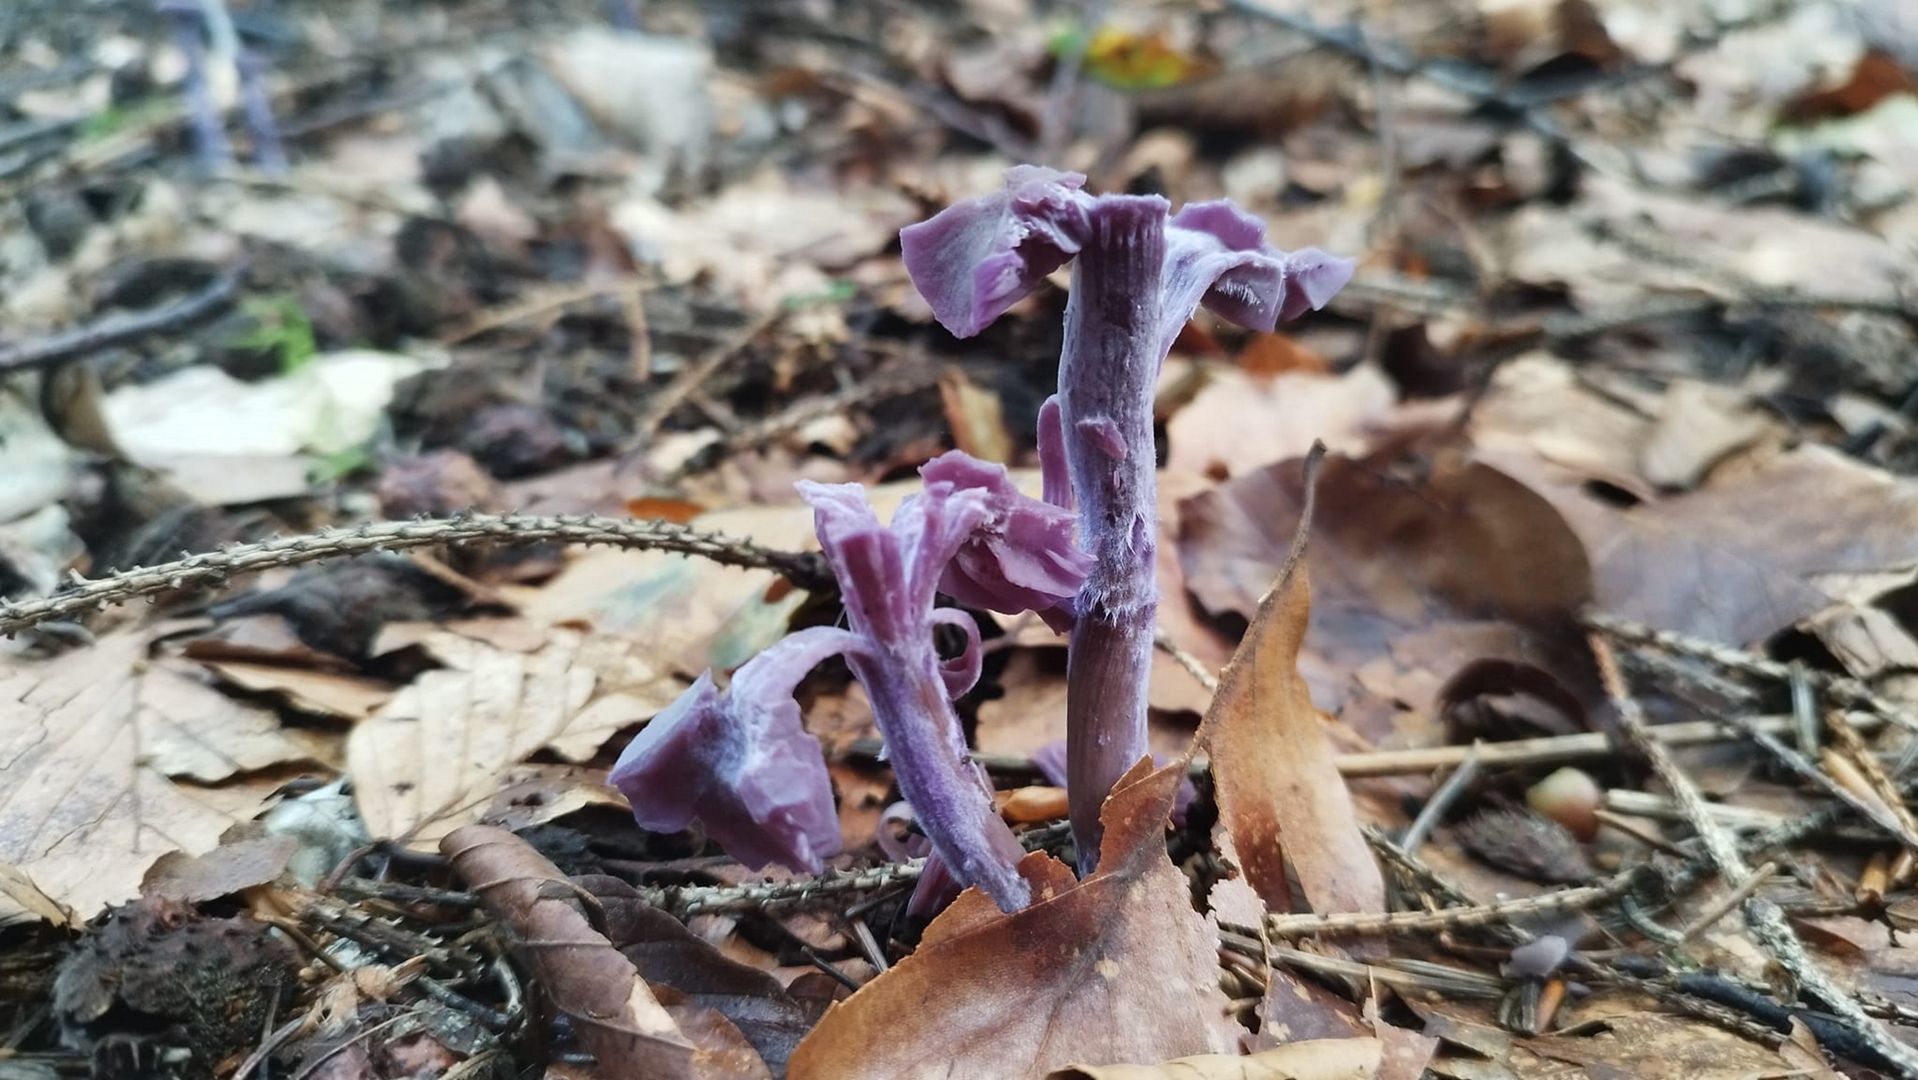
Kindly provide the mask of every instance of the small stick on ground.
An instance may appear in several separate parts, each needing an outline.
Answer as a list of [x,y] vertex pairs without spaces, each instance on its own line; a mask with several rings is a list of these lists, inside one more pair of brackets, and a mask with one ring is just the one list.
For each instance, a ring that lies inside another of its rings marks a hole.
[[644,411],[633,425],[633,446],[643,446],[651,442],[660,427],[674,410],[696,389],[704,386],[719,369],[748,346],[779,319],[780,313],[776,310],[751,321],[724,343],[679,372],[672,381],[652,395]]
[[0,348],[0,374],[49,366],[152,335],[187,328],[227,308],[237,294],[243,270],[235,268],[222,273],[201,290],[167,304],[136,312],[112,315],[95,322],[40,339]]
[[[1714,868],[1736,891],[1753,875],[1732,835],[1712,820],[1701,792],[1677,764],[1665,745],[1652,737],[1641,708],[1631,693],[1604,632],[1592,631],[1587,637],[1603,684],[1616,709],[1621,730],[1684,809]],[[1809,955],[1776,904],[1762,897],[1750,896],[1742,903],[1746,918],[1755,938],[1797,982],[1801,990],[1823,1003],[1867,1048],[1906,1075],[1918,1075],[1918,1051],[1897,1040],[1824,972]]]
[[1383,936],[1429,934],[1447,930],[1503,925],[1513,919],[1536,915],[1555,915],[1583,911],[1615,900],[1633,888],[1637,874],[1623,873],[1596,885],[1566,889],[1526,898],[1477,905],[1450,907],[1428,912],[1298,914],[1268,916],[1263,927],[1272,938],[1295,938],[1318,934],[1356,936]]
[[1825,793],[1850,806],[1861,815],[1890,834],[1910,849],[1918,852],[1918,831],[1914,831],[1885,804],[1857,794],[1834,779],[1775,736],[1759,729],[1743,718],[1727,717],[1726,722],[1737,729],[1795,773],[1812,783]]
[[[1628,644],[1701,659],[1725,669],[1756,678],[1788,683],[1794,679],[1794,667],[1751,652],[1669,631],[1658,630],[1633,621],[1593,611],[1584,617],[1586,627]],[[1848,677],[1799,668],[1796,676],[1840,702],[1870,712],[1908,731],[1918,732],[1918,715],[1883,698],[1862,681]]]
[[1479,745],[1476,741],[1470,748],[1472,753],[1461,762],[1427,801],[1400,839],[1400,845],[1409,856],[1415,853],[1450,808],[1464,792],[1479,771]]

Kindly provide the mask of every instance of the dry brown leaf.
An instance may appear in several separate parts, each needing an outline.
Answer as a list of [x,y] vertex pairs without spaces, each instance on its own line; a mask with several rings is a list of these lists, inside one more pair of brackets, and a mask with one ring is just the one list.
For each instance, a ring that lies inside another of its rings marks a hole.
[[573,880],[600,900],[606,936],[634,965],[650,986],[676,989],[692,1001],[714,1007],[739,1029],[773,1070],[782,1072],[794,1048],[812,1025],[814,1017],[772,974],[726,956],[670,915],[643,900],[628,882],[607,876],[583,875]]
[[200,855],[190,856],[180,852],[170,852],[159,859],[146,873],[141,889],[142,895],[159,896],[187,903],[201,903],[272,881],[283,872],[300,845],[299,839],[291,836],[277,835],[228,843]]
[[1004,915],[976,889],[967,891],[929,926],[917,951],[830,1010],[792,1056],[789,1075],[795,1080],[965,1076],[1038,1077],[1078,1059],[1159,1060],[1182,1055],[1232,1052],[1241,1033],[1218,986],[1215,931],[1192,907],[1185,879],[1165,854],[1164,828],[1184,767],[1177,765],[1149,773],[1137,766],[1106,801],[1105,833],[1098,872],[1079,883],[1067,867],[1043,853],[1029,854],[1020,869],[1034,886],[1035,904],[1019,914]]
[[444,630],[429,634],[421,643],[444,667],[423,672],[369,719],[356,726],[347,740],[347,762],[360,811],[371,834],[428,844],[458,825],[477,820],[484,805],[498,795],[513,767],[547,748],[574,762],[589,759],[620,730],[648,718],[678,695],[680,685],[642,660],[642,647],[627,641],[554,627],[542,648],[530,654],[502,649]]
[[[227,697],[200,680],[192,664],[148,656],[155,631],[112,634],[49,662],[0,664],[0,863],[10,863],[41,891],[82,918],[137,893],[142,876],[155,859],[173,849],[195,854],[212,849],[224,831],[258,810],[273,787],[234,778],[286,762],[328,762],[336,756],[335,739],[321,732],[283,727],[271,712]],[[174,779],[223,787],[191,787]]]
[[[979,703],[977,745],[984,753],[1030,755],[1045,746],[1065,739],[1065,649],[1051,647],[1023,649],[1013,655],[999,678],[1005,690],[1001,696]],[[1154,712],[1149,721],[1148,749],[1156,755],[1182,755],[1190,741],[1190,726],[1164,713],[1201,712],[1211,696],[1174,659],[1159,652],[1155,657],[1151,676],[1154,681],[1150,702]]]
[[1823,447],[1804,446],[1784,453],[1748,455],[1698,490],[1622,510],[1591,497],[1573,480],[1556,476],[1538,463],[1499,453],[1485,456],[1551,501],[1589,551],[1597,588],[1593,598],[1598,609],[1656,627],[1729,643],[1756,642],[1824,608],[1834,598],[1812,583],[1817,576],[1901,569],[1918,563],[1918,480],[1894,476]]
[[[1626,308],[1655,292],[1694,291],[1734,300],[1742,288],[1740,277],[1756,285],[1814,294],[1895,301],[1918,271],[1908,253],[1886,239],[1860,228],[1778,207],[1730,206],[1708,195],[1681,197],[1594,175],[1570,210],[1536,203],[1515,213],[1507,234],[1511,277],[1532,285],[1568,285],[1579,308],[1589,311]],[[1593,237],[1605,232],[1633,237],[1673,254],[1673,258],[1651,258],[1625,244],[1600,242]]]
[[1753,406],[1744,394],[1730,388],[1683,379],[1670,385],[1661,399],[1653,425],[1639,452],[1639,470],[1647,481],[1660,488],[1692,488],[1702,481],[1713,466],[1738,451],[1751,446],[1773,431],[1783,427]]
[[1533,352],[1499,365],[1491,387],[1472,409],[1470,429],[1475,446],[1512,445],[1578,475],[1602,481],[1634,494],[1651,495],[1639,472],[1639,449],[1645,444],[1652,422],[1649,416],[1589,387],[1578,367],[1548,353]]
[[588,807],[606,807],[622,814],[629,805],[620,793],[608,784],[606,770],[579,766],[544,763],[522,763],[504,771],[499,777],[499,788],[478,816],[483,822],[516,831],[554,821]]
[[[1322,466],[1310,556],[1315,600],[1301,667],[1317,701],[1370,741],[1429,739],[1440,691],[1448,679],[1474,661],[1488,658],[1530,664],[1580,693],[1588,683],[1582,646],[1567,652],[1561,627],[1591,592],[1584,547],[1549,502],[1519,481],[1482,463],[1398,448],[1358,460],[1333,455]],[[1293,460],[1248,473],[1181,503],[1178,548],[1188,587],[1205,607],[1250,618],[1285,557],[1304,493],[1301,463]]]
[[1368,1080],[1379,1075],[1382,1056],[1381,1041],[1375,1037],[1304,1041],[1246,1056],[1230,1055],[1207,1055],[1183,1058],[1154,1065],[1072,1066],[1049,1073],[1047,1080]]
[[0,862],[0,929],[19,921],[39,920],[56,927],[68,926],[73,920],[73,913],[39,888],[27,873],[8,863]]
[[1329,374],[1332,369],[1325,359],[1292,336],[1284,333],[1275,332],[1254,335],[1236,357],[1238,365],[1247,373],[1257,376],[1270,376],[1298,372],[1316,374]]
[[581,909],[581,889],[529,845],[509,832],[486,826],[465,826],[447,835],[439,845],[459,875],[498,919],[506,923],[552,1006],[572,1018],[576,1036],[599,1062],[596,1074],[613,1080],[718,1076],[769,1076],[757,1055],[717,1054],[695,1045],[633,967],[591,923]]
[[950,368],[940,374],[938,383],[945,416],[957,447],[968,454],[989,462],[1009,463],[1013,460],[1014,446],[1005,424],[1002,405],[998,395],[972,381],[959,368]]
[[[661,670],[694,676],[707,667],[722,669],[738,666],[784,634],[791,615],[805,597],[769,571],[735,569],[690,556],[666,553],[596,549],[577,553],[560,574],[539,588],[507,590],[525,617],[542,623],[587,626],[602,634],[623,636],[645,644],[647,659]],[[788,505],[752,507],[701,515],[694,524],[782,551],[813,546],[811,509],[797,502]],[[905,495],[906,485],[889,485],[874,492],[876,505],[889,494],[891,506]]]
[[1219,686],[1198,737],[1210,753],[1221,822],[1231,837],[1248,881],[1272,911],[1292,908],[1285,863],[1288,854],[1312,909],[1321,912],[1385,910],[1384,880],[1360,829],[1352,798],[1336,767],[1334,752],[1298,667],[1298,657],[1311,617],[1311,590],[1303,563],[1288,563],[1261,603],[1235,656],[1220,675]]

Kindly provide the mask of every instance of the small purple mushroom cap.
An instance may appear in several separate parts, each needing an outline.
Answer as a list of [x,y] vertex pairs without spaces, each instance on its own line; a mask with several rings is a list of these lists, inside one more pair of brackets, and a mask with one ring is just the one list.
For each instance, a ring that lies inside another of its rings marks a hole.
[[[1116,212],[1131,199],[1165,219],[1169,206],[1158,197],[1096,196],[1084,192],[1085,175],[1026,165],[1007,170],[1006,190],[957,202],[931,218],[900,231],[904,266],[941,324],[958,337],[973,337],[1085,248],[1097,246],[1092,235],[1103,214]],[[1264,222],[1224,200],[1190,204],[1165,221],[1165,264],[1157,296],[1137,298],[1164,313],[1156,329],[1166,349],[1200,302],[1232,322],[1268,331],[1278,322],[1320,308],[1352,278],[1354,262],[1311,248],[1288,253],[1267,242]]]
[[943,570],[939,588],[963,605],[1011,614],[1027,611],[1043,612],[1071,603],[1092,567],[1091,557],[1075,541],[1077,518],[1071,510],[1039,501],[1019,491],[1004,467],[953,450],[927,463],[920,471],[927,485],[950,484],[955,491],[979,491],[985,494],[986,516]]
[[859,644],[847,631],[823,627],[795,632],[736,671],[729,692],[720,692],[708,671],[625,747],[609,779],[628,798],[638,825],[655,832],[678,832],[698,818],[712,839],[740,863],[759,869],[773,862],[797,871],[819,873],[825,857],[840,851],[841,837],[831,784],[818,740],[805,731],[792,691],[818,661]]

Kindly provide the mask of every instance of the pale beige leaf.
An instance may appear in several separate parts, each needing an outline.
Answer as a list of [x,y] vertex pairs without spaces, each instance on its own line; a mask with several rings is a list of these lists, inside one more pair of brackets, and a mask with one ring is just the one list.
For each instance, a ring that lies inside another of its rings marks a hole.
[[[226,828],[253,817],[281,779],[236,776],[293,761],[327,762],[334,757],[333,740],[322,732],[282,728],[272,712],[227,697],[198,679],[192,665],[148,657],[151,634],[123,632],[46,663],[16,663],[0,669],[0,860],[29,876],[42,893],[82,918],[136,894],[144,871],[160,856],[176,849],[193,855],[213,848]],[[174,777],[221,786],[201,787],[172,782]]]
[[[458,825],[476,821],[523,769],[518,765],[545,749],[575,763],[590,759],[617,734],[652,717],[678,696],[685,684],[653,663],[644,642],[553,626],[544,630],[545,644],[532,651],[499,647],[466,631],[423,631],[412,642],[443,666],[422,673],[349,734],[346,759],[361,813],[372,835],[429,843]],[[574,793],[592,803],[605,798],[582,790]]]
[[[348,771],[354,782],[357,805],[371,835],[429,843],[461,824],[477,820],[481,808],[497,794],[506,771],[566,735],[585,710],[599,679],[581,657],[584,635],[555,628],[546,646],[533,654],[510,652],[450,633],[431,634],[424,643],[443,667],[425,671],[352,732],[347,745]],[[610,723],[604,714],[594,716],[594,723]]]
[[7,863],[0,862],[0,928],[18,921],[43,921],[55,927],[70,925],[73,913],[43,892],[25,872]]
[[1304,455],[1320,439],[1331,448],[1357,455],[1369,449],[1373,429],[1383,422],[1396,403],[1397,392],[1388,378],[1373,365],[1362,365],[1341,376],[1305,372],[1291,372],[1265,379],[1234,370],[1222,370],[1167,422],[1168,457],[1165,471],[1221,479],[1259,466]]
[[272,694],[299,711],[351,721],[363,720],[393,696],[393,688],[386,683],[360,676],[296,666],[235,661],[204,661],[203,665],[226,681],[247,691]]

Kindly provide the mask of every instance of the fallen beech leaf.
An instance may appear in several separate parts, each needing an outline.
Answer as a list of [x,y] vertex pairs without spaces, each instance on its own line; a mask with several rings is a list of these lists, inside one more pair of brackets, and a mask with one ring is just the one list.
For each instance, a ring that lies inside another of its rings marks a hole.
[[[1379,1022],[1375,1025],[1382,1048],[1382,1058],[1377,1074],[1379,1080],[1419,1080],[1426,1075],[1427,1067],[1439,1044],[1437,1037]],[[1376,999],[1367,1009],[1376,1018]]]
[[[1569,208],[1538,202],[1516,211],[1508,225],[1509,274],[1515,282],[1569,286],[1575,305],[1585,311],[1624,309],[1658,292],[1698,292],[1733,300],[1742,292],[1739,277],[1761,286],[1814,294],[1896,300],[1914,277],[1911,260],[1898,244],[1863,228],[1778,207],[1729,206],[1705,193],[1676,196],[1608,177],[1594,177]],[[1649,259],[1625,244],[1601,242],[1593,238],[1604,232],[1655,239],[1660,247],[1685,254],[1683,260]]]
[[1498,453],[1487,458],[1550,500],[1589,550],[1596,583],[1594,603],[1602,611],[1667,630],[1739,645],[1756,642],[1826,607],[1835,598],[1812,584],[1816,576],[1898,569],[1918,563],[1918,480],[1894,476],[1826,448],[1810,445],[1766,457],[1691,492],[1621,510],[1594,498],[1534,462]]
[[604,807],[623,817],[630,808],[622,795],[608,784],[605,769],[537,762],[518,764],[500,774],[498,790],[479,815],[480,821],[516,831],[551,822],[588,807]]
[[247,691],[272,694],[302,712],[352,721],[363,720],[391,698],[393,689],[389,684],[361,676],[294,666],[233,661],[209,660],[203,665],[225,680]]
[[1247,1056],[1229,1055],[1207,1055],[1183,1058],[1153,1065],[1072,1066],[1049,1073],[1047,1080],[1367,1080],[1378,1075],[1382,1056],[1380,1039],[1366,1037],[1299,1042]]
[[1594,388],[1587,373],[1551,353],[1536,350],[1500,364],[1487,391],[1471,410],[1470,433],[1475,448],[1506,446],[1520,448],[1584,478],[1599,480],[1636,495],[1649,496],[1655,492],[1639,473],[1641,452],[1654,425],[1650,415]]
[[1690,488],[1696,486],[1716,464],[1774,431],[1783,431],[1783,426],[1756,408],[1747,395],[1732,389],[1698,381],[1685,380],[1673,383],[1662,397],[1655,422],[1639,450],[1639,470],[1648,482],[1662,488]]
[[988,462],[1012,463],[1014,450],[1012,439],[1006,428],[1001,400],[997,394],[976,384],[957,367],[941,372],[938,383],[944,414],[958,449]]
[[1700,1077],[1740,1077],[1787,1074],[1793,1072],[1776,1052],[1698,1021],[1649,1013],[1632,1013],[1603,1019],[1604,1032],[1588,1036],[1541,1036],[1520,1041],[1522,1048],[1544,1057],[1592,1067],[1586,1075]]
[[735,1073],[722,1070],[746,1064],[735,1060],[716,1060],[710,1052],[696,1047],[629,962],[597,931],[580,909],[580,889],[529,845],[504,829],[467,825],[445,836],[440,845],[454,869],[496,917],[505,922],[553,1007],[571,1017],[577,1038],[597,1059],[596,1075],[614,1080],[739,1075],[769,1076],[762,1062]]
[[737,1027],[775,1073],[783,1073],[790,1054],[815,1021],[814,1012],[794,998],[774,975],[729,957],[691,931],[678,920],[641,899],[632,885],[620,879],[601,875],[583,875],[572,879],[599,899],[605,918],[605,932],[612,943],[630,960],[650,986],[668,986],[685,995],[689,1001],[715,1008]]
[[141,890],[144,895],[159,896],[187,903],[202,903],[272,881],[285,871],[292,857],[300,848],[299,840],[290,836],[269,836],[225,844],[201,855],[189,856],[179,852],[169,852],[154,863],[145,876]]
[[1295,372],[1325,375],[1331,373],[1331,367],[1324,358],[1284,332],[1254,334],[1236,358],[1239,367],[1251,375],[1270,376]]
[[[1448,679],[1474,661],[1490,659],[1521,663],[1544,670],[1578,700],[1599,699],[1583,646],[1566,628],[1591,593],[1591,570],[1579,537],[1544,496],[1502,471],[1442,447],[1431,453],[1414,446],[1385,450],[1360,460],[1332,454],[1321,467],[1312,540],[1313,612],[1300,667],[1318,703],[1370,741],[1438,738],[1435,706]],[[1181,502],[1178,548],[1188,588],[1206,608],[1251,618],[1284,559],[1305,495],[1302,464],[1296,459],[1255,470]]]
[[1155,1060],[1197,1053],[1230,1053],[1242,1034],[1218,985],[1215,931],[1192,907],[1185,878],[1169,861],[1163,832],[1184,767],[1182,763],[1151,772],[1137,765],[1105,802],[1102,857],[1096,874],[1076,884],[1068,867],[1042,852],[1026,856],[1020,870],[1033,885],[1036,902],[1023,912],[1005,916],[977,889],[969,889],[929,926],[917,951],[832,1008],[792,1055],[789,1074],[794,1080],[958,1076],[1033,1077],[1080,1059]]
[[[507,589],[524,616],[537,622],[582,627],[643,643],[646,657],[663,672],[694,676],[706,668],[729,669],[745,661],[784,635],[792,612],[806,599],[802,592],[775,590],[781,579],[769,571],[736,569],[691,556],[659,552],[600,549],[577,552],[557,576],[537,588]],[[782,550],[804,549],[813,543],[811,510],[796,500],[789,505],[750,507],[701,515],[693,524]],[[904,498],[905,485],[888,485],[894,499]]]
[[1220,372],[1167,422],[1168,457],[1165,471],[1202,475],[1218,480],[1268,463],[1304,455],[1317,440],[1342,451],[1361,452],[1369,447],[1367,427],[1383,420],[1396,401],[1396,389],[1374,365],[1363,365],[1341,376],[1299,371],[1263,378],[1228,370]]
[[1385,911],[1384,880],[1360,829],[1350,793],[1336,768],[1335,755],[1297,663],[1310,619],[1311,591],[1303,560],[1288,561],[1261,603],[1235,656],[1220,675],[1218,689],[1198,735],[1210,754],[1221,823],[1232,838],[1247,880],[1273,911],[1291,909],[1284,855],[1288,854],[1312,909],[1319,912]]
[[1008,821],[1017,824],[1035,824],[1058,820],[1066,816],[1068,804],[1064,787],[1029,786],[997,793],[1000,814]]
[[499,793],[513,767],[545,748],[573,761],[587,760],[621,729],[650,717],[675,697],[683,685],[646,663],[637,643],[553,627],[544,646],[532,654],[510,651],[451,632],[431,631],[420,644],[445,666],[424,672],[348,735],[347,762],[360,811],[371,834],[427,844],[461,824],[477,820],[483,807]]
[[[336,755],[334,738],[318,731],[284,728],[272,712],[228,697],[203,682],[193,664],[148,655],[156,631],[112,634],[46,663],[0,662],[0,860],[24,874],[49,898],[84,920],[104,906],[136,896],[142,876],[157,858],[173,849],[195,854],[213,849],[226,828],[254,816],[274,787],[234,778],[286,762],[330,762]],[[175,779],[223,787],[189,787]]]

